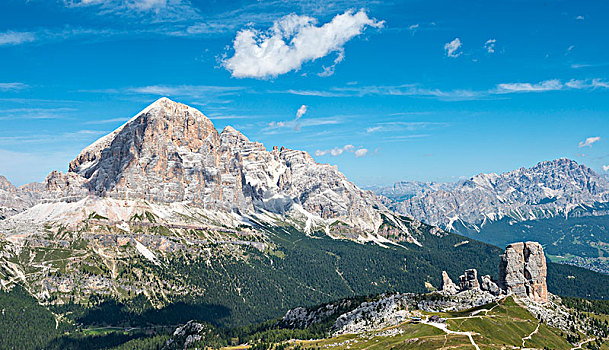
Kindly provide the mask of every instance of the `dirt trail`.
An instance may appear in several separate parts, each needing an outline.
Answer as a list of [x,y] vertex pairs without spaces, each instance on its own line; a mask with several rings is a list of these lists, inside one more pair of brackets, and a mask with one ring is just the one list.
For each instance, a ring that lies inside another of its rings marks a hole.
[[534,334],[536,334],[538,332],[540,325],[540,323],[539,322],[535,330],[527,336],[522,338],[522,348],[526,350],[525,345],[526,340],[530,340]]
[[439,329],[443,331],[447,334],[449,334],[464,335],[468,337],[471,343],[476,349],[476,350],[480,350],[479,346],[476,344],[472,336],[473,335],[477,334],[478,333],[470,332],[462,332],[449,330],[446,323],[438,323],[426,321],[422,321],[421,323],[429,325]]

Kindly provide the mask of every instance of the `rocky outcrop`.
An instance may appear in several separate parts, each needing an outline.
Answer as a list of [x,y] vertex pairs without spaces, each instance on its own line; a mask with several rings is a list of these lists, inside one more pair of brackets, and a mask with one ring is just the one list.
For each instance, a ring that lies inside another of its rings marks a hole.
[[495,296],[506,294],[512,294],[529,299],[535,302],[547,302],[548,298],[547,283],[546,284],[547,268],[542,246],[536,242],[520,242],[508,245],[502,257],[499,267],[499,279],[496,283],[488,274],[481,277],[482,284],[478,282],[477,269],[468,269],[459,278],[459,287],[455,286],[446,272],[442,271],[442,285],[441,290],[444,294],[453,295],[468,291],[474,291],[479,290]]
[[501,292],[501,291],[498,285],[492,280],[491,276],[487,275],[485,275],[481,277],[482,284],[481,282],[480,288],[481,290],[486,291],[492,294],[498,296]]
[[41,196],[44,201],[59,201],[70,202],[77,201],[85,197],[90,193],[86,179],[78,174],[71,172],[65,173],[65,174],[59,171],[52,171],[47,177],[45,181],[45,190]]
[[548,302],[548,294],[546,281],[547,269],[545,257],[542,246],[536,242],[520,242],[508,245],[502,257],[499,270],[499,286],[507,292],[522,297],[526,297],[537,302]]
[[[575,209],[581,210],[585,205],[593,216],[607,214],[606,208],[595,204],[609,202],[609,182],[589,168],[565,158],[542,162],[531,168],[523,168],[500,174],[479,174],[469,179],[452,184],[426,186],[412,197],[393,205],[394,209],[401,214],[407,214],[426,223],[454,232],[478,229],[489,222],[496,221],[506,217],[518,221],[531,220],[569,214]],[[407,186],[401,183],[400,188],[420,188],[420,183]],[[387,194],[388,189],[376,189],[376,193]]]
[[461,291],[472,290],[476,290],[480,289],[480,286],[477,275],[477,270],[475,269],[467,269],[464,274],[459,277],[459,286]]
[[446,271],[442,271],[442,282],[441,291],[451,295],[457,294],[459,291],[459,289],[453,282],[450,278]]

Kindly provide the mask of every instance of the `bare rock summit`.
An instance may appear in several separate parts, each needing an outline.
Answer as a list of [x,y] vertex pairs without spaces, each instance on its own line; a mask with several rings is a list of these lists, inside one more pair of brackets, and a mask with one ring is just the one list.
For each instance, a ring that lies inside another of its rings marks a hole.
[[526,297],[537,302],[547,302],[548,298],[547,283],[546,284],[547,269],[545,257],[542,246],[536,242],[519,242],[508,245],[502,257],[499,270],[499,284],[502,289],[509,293],[522,297]]

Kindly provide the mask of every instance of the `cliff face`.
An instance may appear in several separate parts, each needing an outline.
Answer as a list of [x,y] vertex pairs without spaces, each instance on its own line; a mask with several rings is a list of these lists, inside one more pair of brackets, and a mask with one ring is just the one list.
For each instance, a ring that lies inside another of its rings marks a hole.
[[538,302],[548,302],[548,294],[546,281],[547,271],[546,262],[542,246],[536,242],[520,242],[508,245],[505,252],[502,257],[499,270],[499,285],[508,292],[522,297],[526,297]]
[[209,119],[198,110],[162,97],[115,131],[103,137],[82,151],[70,164],[68,173],[53,172],[47,179],[48,199],[56,198],[69,201],[90,195],[120,199],[140,199],[160,203],[185,203],[208,209],[246,213],[264,210],[281,214],[293,211],[302,216],[338,220],[362,231],[375,232],[382,222],[378,209],[386,209],[372,192],[360,190],[333,166],[318,163],[306,152],[276,147],[269,151],[260,143],[251,141],[233,127],[226,127],[220,134]]
[[507,246],[499,266],[499,279],[496,284],[488,274],[481,277],[482,282],[480,285],[476,269],[468,269],[459,278],[459,287],[455,285],[444,270],[442,274],[442,285],[441,290],[446,294],[452,295],[471,290],[481,290],[495,296],[512,294],[538,302],[547,302],[548,298],[547,283],[546,284],[547,268],[542,246],[536,242],[517,242]]

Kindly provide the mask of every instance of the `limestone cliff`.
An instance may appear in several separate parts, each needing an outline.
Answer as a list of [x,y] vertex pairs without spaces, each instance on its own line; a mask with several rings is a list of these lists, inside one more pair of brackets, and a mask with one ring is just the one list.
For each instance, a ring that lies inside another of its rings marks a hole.
[[522,297],[526,297],[538,302],[548,302],[548,294],[546,281],[547,271],[546,262],[542,246],[536,242],[519,242],[508,245],[502,257],[499,270],[499,286],[508,292]]

